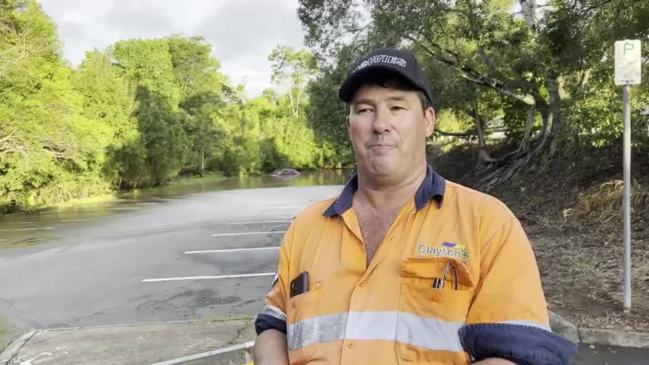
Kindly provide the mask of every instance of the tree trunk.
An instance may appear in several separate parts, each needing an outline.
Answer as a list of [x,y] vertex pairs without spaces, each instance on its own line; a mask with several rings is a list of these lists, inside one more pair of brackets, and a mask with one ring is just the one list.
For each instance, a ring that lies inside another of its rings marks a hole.
[[301,100],[302,95],[303,91],[301,87],[298,87],[297,102],[295,106],[294,114],[296,118],[299,117],[299,111]]
[[536,0],[519,0],[521,7],[521,12],[528,26],[531,31],[535,32],[537,28],[536,5]]
[[478,100],[476,97],[473,101],[472,113],[473,115],[478,137],[479,149],[477,165],[479,167],[486,163],[491,163],[498,161],[492,157],[486,149],[485,124],[483,119],[479,112],[478,104]]
[[536,111],[535,107],[529,107],[524,133],[522,137],[521,142],[519,146],[518,153],[521,154],[527,153],[529,150],[529,143],[533,126],[535,121],[535,117]]
[[201,154],[200,173],[200,177],[203,177],[204,173],[205,166],[206,162],[205,157],[205,147],[203,146],[201,150]]
[[288,94],[291,110],[291,111],[295,117],[295,102],[293,94],[293,90],[291,89],[290,88]]
[[563,78],[560,76],[556,76],[549,78],[548,84],[550,113],[552,116],[552,124],[549,131],[551,135],[549,150],[549,157],[554,156],[558,148],[558,144],[562,138],[563,127],[561,122],[560,113],[560,109],[565,93],[563,89]]

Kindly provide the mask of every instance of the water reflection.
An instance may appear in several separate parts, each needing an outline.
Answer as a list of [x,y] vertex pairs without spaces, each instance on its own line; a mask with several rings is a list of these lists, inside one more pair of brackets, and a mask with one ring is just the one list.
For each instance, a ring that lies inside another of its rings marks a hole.
[[124,199],[132,198],[141,199],[148,196],[155,197],[172,197],[195,193],[223,190],[236,189],[246,189],[280,187],[290,187],[328,185],[336,185],[343,184],[346,180],[351,172],[350,170],[321,170],[319,171],[308,171],[302,172],[299,176],[283,177],[277,177],[268,175],[258,176],[228,177],[224,179],[185,185],[170,185],[154,189],[153,191],[141,191],[124,194],[120,197]]
[[161,204],[167,201],[180,198],[187,195],[221,190],[281,187],[292,187],[326,185],[339,185],[344,183],[351,172],[350,170],[303,171],[299,176],[285,177],[276,177],[268,175],[258,176],[233,177],[210,180],[187,181],[181,184],[171,185],[120,194],[117,199],[101,202],[83,203],[68,205],[62,207],[45,209],[31,213],[20,213],[0,216],[0,248],[17,247],[32,245],[61,238],[57,235],[57,228],[81,226],[100,220],[106,216],[137,211],[151,205]]

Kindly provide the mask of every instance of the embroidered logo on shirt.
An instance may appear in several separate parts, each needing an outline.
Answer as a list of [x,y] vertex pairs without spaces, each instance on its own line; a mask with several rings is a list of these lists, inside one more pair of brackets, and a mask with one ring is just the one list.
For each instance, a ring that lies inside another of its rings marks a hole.
[[465,245],[452,242],[445,242],[440,245],[444,247],[451,248],[464,249],[465,247]]
[[417,245],[417,252],[418,256],[446,257],[451,258],[456,258],[468,263],[469,257],[469,253],[466,248],[466,245],[458,243],[452,242],[444,242],[437,246],[423,244]]

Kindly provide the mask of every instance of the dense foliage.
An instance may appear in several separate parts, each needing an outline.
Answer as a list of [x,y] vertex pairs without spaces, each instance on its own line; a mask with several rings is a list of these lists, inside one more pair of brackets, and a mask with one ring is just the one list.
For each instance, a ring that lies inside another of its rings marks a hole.
[[[649,44],[649,2],[632,0],[305,0],[300,0],[298,14],[306,29],[308,43],[316,55],[323,74],[312,86],[309,114],[316,122],[316,132],[343,152],[347,143],[338,133],[342,110],[332,94],[352,61],[369,50],[381,46],[407,47],[415,52],[432,80],[437,107],[442,111],[439,135],[452,134],[473,138],[479,149],[478,159],[488,183],[493,184],[510,177],[521,168],[559,157],[577,158],[580,152],[595,148],[618,146],[621,141],[621,88],[613,84],[613,44],[618,39],[642,39],[645,70]],[[637,113],[643,107],[649,107],[649,78],[645,72],[643,84],[633,88],[633,131],[635,147],[646,150],[649,145],[649,119]],[[504,147],[496,155],[487,142],[488,131],[500,128],[505,134]]]
[[80,66],[74,69],[62,59],[55,26],[35,0],[0,0],[0,211],[23,209],[130,188],[159,185],[180,174],[202,175],[207,172],[230,174],[260,173],[283,167],[307,168],[324,166],[329,161],[308,123],[304,112],[307,104],[306,85],[315,73],[315,63],[309,53],[285,47],[277,47],[269,57],[273,64],[273,80],[282,92],[267,91],[261,96],[248,101],[241,86],[232,86],[226,76],[220,72],[219,62],[211,56],[213,48],[201,38],[173,36],[161,39],[136,39],[120,41],[103,51],[88,52]]

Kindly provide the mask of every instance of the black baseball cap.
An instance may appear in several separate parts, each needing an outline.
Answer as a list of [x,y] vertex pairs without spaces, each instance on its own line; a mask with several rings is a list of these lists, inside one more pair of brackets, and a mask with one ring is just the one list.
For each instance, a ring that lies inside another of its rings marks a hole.
[[339,96],[341,100],[349,104],[355,93],[369,76],[377,71],[381,72],[392,73],[400,79],[413,87],[414,89],[422,91],[432,104],[432,92],[430,83],[425,74],[419,65],[415,57],[411,52],[404,50],[389,48],[380,48],[361,58],[354,63],[347,77],[339,89]]

